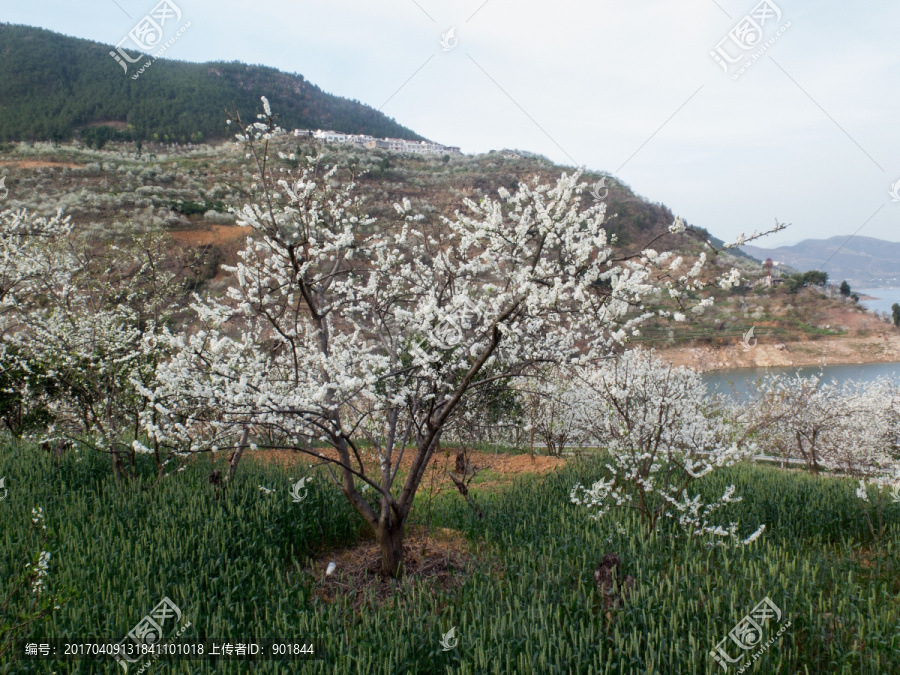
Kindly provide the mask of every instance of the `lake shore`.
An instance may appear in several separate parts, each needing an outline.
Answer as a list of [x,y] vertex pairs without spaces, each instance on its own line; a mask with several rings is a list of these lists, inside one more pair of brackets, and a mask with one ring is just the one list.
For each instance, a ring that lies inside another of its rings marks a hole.
[[686,366],[701,372],[745,368],[864,364],[869,363],[900,362],[900,336],[887,334],[865,337],[848,337],[796,342],[758,344],[748,351],[741,343],[724,347],[701,346],[657,349],[658,356],[675,366]]

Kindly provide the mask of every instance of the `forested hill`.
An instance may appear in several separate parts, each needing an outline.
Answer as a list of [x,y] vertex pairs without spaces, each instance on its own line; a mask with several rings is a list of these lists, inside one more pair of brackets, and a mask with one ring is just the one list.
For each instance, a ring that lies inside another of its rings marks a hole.
[[38,28],[0,23],[0,141],[29,140],[66,140],[81,134],[108,136],[114,131],[118,140],[200,141],[228,137],[232,133],[224,122],[235,105],[245,121],[253,121],[260,110],[260,96],[267,95],[283,128],[331,129],[344,132],[418,140],[423,138],[367,105],[323,92],[300,75],[288,74],[271,68],[234,62],[187,63],[159,58],[136,81],[131,77],[144,62],[130,65],[127,74],[110,54],[113,46],[71,37]]

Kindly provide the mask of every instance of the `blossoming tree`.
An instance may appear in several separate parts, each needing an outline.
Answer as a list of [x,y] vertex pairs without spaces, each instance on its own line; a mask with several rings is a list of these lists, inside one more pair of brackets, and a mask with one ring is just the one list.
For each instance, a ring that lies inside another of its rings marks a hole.
[[864,512],[873,538],[879,538],[884,529],[883,509],[888,500],[887,488],[900,487],[900,398],[893,383],[883,378],[869,382],[824,382],[822,374],[805,377],[798,375],[791,377],[770,376],[760,383],[758,401],[743,417],[758,429],[759,443],[782,457],[802,459],[811,473],[816,474],[823,470],[850,477],[858,481],[857,496],[867,504]]
[[561,456],[564,448],[583,444],[584,437],[579,426],[579,418],[578,409],[582,402],[582,392],[573,379],[567,376],[561,377],[557,374],[531,382],[523,388],[523,397],[527,402],[527,420],[532,438],[536,438],[546,446],[548,454]]
[[[68,219],[39,217],[25,211],[0,213],[0,320],[3,330],[0,345],[0,367],[4,388],[3,413],[8,427],[14,431],[10,409],[23,408],[40,412],[40,420],[46,424],[36,439],[48,443],[76,443],[109,455],[117,478],[127,474],[123,459],[128,457],[133,468],[135,450],[133,439],[141,432],[139,412],[146,404],[135,385],[152,386],[157,361],[166,355],[158,348],[148,348],[158,323],[166,321],[177,309],[178,286],[184,281],[185,263],[177,270],[176,256],[168,255],[162,236],[141,237],[130,248],[97,247],[77,237]],[[156,452],[157,466],[161,472],[164,459]]]
[[757,403],[744,414],[747,422],[759,429],[760,442],[777,454],[786,458],[802,459],[811,473],[817,473],[823,469],[839,471],[855,477],[874,477],[894,471],[900,426],[898,422],[898,395],[892,383],[883,379],[865,383],[853,382],[837,383],[824,381],[822,374],[805,377],[770,376],[759,382]]
[[613,508],[632,509],[640,515],[650,533],[662,517],[676,518],[682,526],[693,528],[695,533],[736,537],[736,524],[731,524],[727,529],[709,522],[713,513],[730,502],[739,501],[734,495],[734,486],[730,486],[718,500],[707,503],[698,495],[689,495],[690,483],[721,467],[729,466],[749,455],[752,449],[721,414],[715,400],[707,395],[705,384],[696,372],[664,363],[649,351],[632,350],[600,367],[581,368],[574,374],[580,384],[579,425],[591,441],[608,452],[607,474],[588,488],[576,484],[570,496],[572,502],[594,510],[598,518]]
[[201,325],[194,333],[165,336],[175,356],[160,365],[143,427],[153,442],[183,453],[229,449],[234,463],[245,448],[287,448],[300,450],[325,462],[347,499],[373,529],[380,545],[383,574],[398,575],[403,557],[403,532],[416,492],[444,432],[472,395],[495,382],[528,374],[538,367],[605,355],[646,317],[641,299],[667,286],[671,296],[700,285],[697,269],[680,276],[678,259],[651,251],[632,256],[616,246],[603,228],[605,205],[583,206],[580,172],[562,175],[554,186],[522,182],[514,193],[501,189],[497,199],[465,200],[466,211],[433,223],[416,214],[409,200],[396,205],[393,219],[368,218],[352,177],[313,158],[298,174],[273,172],[267,146],[279,131],[267,112],[239,133],[256,165],[259,199],[243,208],[240,222],[252,228],[226,299],[198,298],[194,307]]

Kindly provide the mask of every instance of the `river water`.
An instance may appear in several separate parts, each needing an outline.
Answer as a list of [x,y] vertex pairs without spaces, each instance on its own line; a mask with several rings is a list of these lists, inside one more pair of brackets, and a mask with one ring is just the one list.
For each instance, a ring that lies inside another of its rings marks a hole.
[[873,363],[869,364],[834,365],[822,368],[819,366],[754,368],[712,371],[701,375],[710,393],[728,394],[740,399],[747,398],[752,390],[752,384],[769,373],[791,376],[798,373],[805,378],[823,371],[825,381],[835,380],[839,385],[849,380],[860,381],[871,381],[883,376],[890,378],[900,386],[900,363]]
[[[798,373],[805,378],[823,371],[827,382],[833,380],[840,384],[849,380],[862,381],[871,381],[882,376],[891,378],[900,385],[900,363],[872,363],[870,364],[835,365],[823,368],[819,366],[754,368],[726,370],[707,372],[702,375],[709,391],[732,395],[738,398],[746,398],[752,390],[752,384],[769,373],[791,375]],[[893,288],[863,289],[852,288],[854,292],[876,298],[875,300],[861,301],[865,308],[891,313],[891,306],[895,303],[900,303],[900,289]]]
[[862,289],[858,289],[852,288],[853,292],[863,295],[871,296],[877,299],[872,300],[865,300],[860,302],[867,308],[891,314],[891,308],[894,303],[900,303],[900,289],[892,288]]

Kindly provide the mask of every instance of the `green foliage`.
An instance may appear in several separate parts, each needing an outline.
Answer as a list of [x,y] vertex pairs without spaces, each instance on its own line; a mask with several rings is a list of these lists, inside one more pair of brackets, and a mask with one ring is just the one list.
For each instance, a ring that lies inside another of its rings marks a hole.
[[[17,438],[29,431],[45,428],[53,420],[43,401],[43,397],[52,397],[58,394],[58,384],[54,379],[46,375],[46,371],[41,365],[28,360],[16,345],[6,344],[0,351],[0,426]],[[16,387],[24,377],[30,377],[32,384],[32,397],[26,401]]]
[[823,286],[827,284],[828,280],[828,276],[826,272],[815,270],[817,271],[808,271],[803,274],[804,285],[809,286]]
[[[361,522],[335,488],[319,478],[309,483],[309,497],[301,504],[293,504],[286,491],[301,473],[247,461],[223,497],[217,500],[205,480],[210,467],[204,458],[151,488],[153,465],[144,466],[145,484],[116,487],[102,459],[92,454],[66,456],[59,467],[30,447],[0,448],[0,475],[6,475],[10,498],[0,503],[5,524],[0,536],[0,580],[20,566],[16,545],[28,529],[31,505],[43,504],[47,525],[56,528],[48,590],[70,585],[81,592],[44,624],[30,628],[27,637],[61,636],[119,639],[164,596],[171,597],[193,624],[184,637],[315,636],[324,640],[328,661],[303,664],[290,672],[317,673],[708,673],[718,671],[708,652],[765,596],[769,596],[793,624],[756,663],[754,672],[818,672],[890,673],[900,661],[900,607],[893,601],[900,572],[900,505],[888,506],[888,532],[877,547],[872,544],[853,482],[746,465],[722,470],[696,483],[704,497],[719,495],[732,482],[744,499],[724,514],[741,523],[767,523],[766,533],[748,548],[713,548],[664,528],[645,541],[636,522],[619,513],[595,522],[567,500],[572,485],[596,477],[601,461],[576,462],[542,478],[529,477],[504,490],[478,493],[487,518],[477,519],[458,495],[443,494],[434,502],[433,524],[463,530],[471,543],[484,542],[475,571],[453,592],[425,585],[405,593],[399,602],[352,607],[359,598],[339,596],[330,604],[312,596],[314,583],[299,572],[309,554],[357,539]],[[616,552],[637,583],[628,601],[608,619],[592,575],[603,553]],[[112,673],[111,663],[87,661],[12,663],[2,673]],[[173,661],[159,666],[172,673],[244,673],[246,662]],[[454,625],[459,647],[444,653],[437,642]],[[261,662],[254,672],[283,673],[285,663]],[[259,484],[277,491],[264,496]]]
[[900,304],[894,303],[892,306],[892,318],[894,325],[900,327]]
[[[233,129],[224,122],[235,106],[246,122],[255,121],[264,94],[279,113],[278,123],[285,128],[323,129],[418,140],[424,139],[373,108],[351,100],[328,94],[298,75],[283,73],[273,68],[221,62],[194,64],[158,59],[135,81],[130,77],[140,64],[131,65],[127,74],[109,54],[111,46],[26,26],[0,23],[0,140],[64,140],[72,138],[78,128],[86,144],[100,148],[110,140],[147,140],[184,143],[231,137]],[[127,123],[131,128],[118,133],[109,122]]]
[[840,294],[845,297],[851,296],[851,288],[847,281],[845,280],[840,283]]
[[121,139],[119,133],[114,127],[106,125],[100,125],[81,129],[80,134],[82,141],[90,148],[102,149],[109,141]]
[[187,216],[198,214],[203,214],[211,210],[221,212],[226,212],[227,208],[222,201],[212,201],[206,200],[202,203],[188,200],[178,200],[170,202],[170,207],[175,211]]
[[784,278],[784,288],[791,293],[797,293],[803,286],[803,274],[794,274],[793,275],[789,275]]
[[785,277],[784,285],[787,290],[792,293],[796,293],[800,288],[811,286],[822,286],[826,284],[828,280],[827,273],[819,271],[808,271],[801,274],[793,274]]

